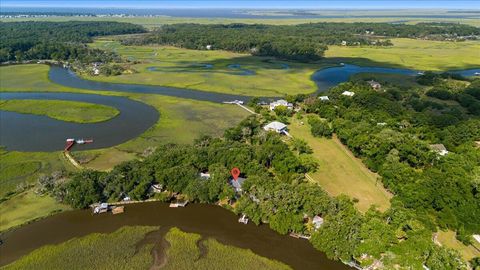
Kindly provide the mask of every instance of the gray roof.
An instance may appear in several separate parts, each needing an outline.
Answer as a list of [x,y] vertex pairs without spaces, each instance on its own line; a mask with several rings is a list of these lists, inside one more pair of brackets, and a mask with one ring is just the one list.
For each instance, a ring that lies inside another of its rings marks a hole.
[[283,123],[276,121],[274,121],[264,126],[264,129],[268,131],[269,130],[273,130],[280,131],[286,128],[287,126]]
[[236,180],[232,179],[230,180],[230,184],[237,190],[241,190],[243,182],[247,179],[240,177],[239,176]]
[[433,144],[429,146],[431,147],[430,148],[435,151],[444,151],[448,150],[446,148],[443,144]]

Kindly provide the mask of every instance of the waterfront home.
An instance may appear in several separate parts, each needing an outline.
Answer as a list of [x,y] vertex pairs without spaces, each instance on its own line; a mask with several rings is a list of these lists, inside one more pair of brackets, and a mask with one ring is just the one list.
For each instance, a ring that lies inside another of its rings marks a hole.
[[318,98],[322,101],[329,101],[329,97],[327,96],[321,96]]
[[380,83],[373,80],[369,80],[371,81],[368,81],[368,83],[372,88],[372,89],[376,90],[380,90],[381,89],[381,85]]
[[321,217],[317,215],[313,218],[312,222],[314,226],[315,230],[317,230],[323,225],[324,221],[325,220]]
[[243,182],[247,179],[240,177],[239,177],[236,179],[231,178],[229,184],[234,188],[237,193],[241,193],[242,191],[242,186]]
[[287,130],[287,125],[286,125],[282,123],[277,121],[274,121],[264,126],[263,129],[266,131],[274,131],[278,133],[285,133]]
[[341,95],[345,96],[352,97],[356,94],[355,93],[350,91],[343,91]]
[[447,155],[449,152],[443,144],[432,144],[431,146],[430,144],[430,149],[438,154],[438,155],[443,156]]
[[281,106],[283,106],[290,110],[293,109],[293,104],[286,101],[286,100],[281,99],[270,103],[269,107],[272,112],[276,107]]

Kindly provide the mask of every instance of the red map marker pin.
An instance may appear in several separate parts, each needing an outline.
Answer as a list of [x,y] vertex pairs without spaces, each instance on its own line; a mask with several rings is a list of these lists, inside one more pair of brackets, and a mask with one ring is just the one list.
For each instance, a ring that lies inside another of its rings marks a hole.
[[236,179],[238,178],[240,174],[240,170],[236,167],[234,167],[231,171],[232,177],[233,175],[234,180],[238,180]]

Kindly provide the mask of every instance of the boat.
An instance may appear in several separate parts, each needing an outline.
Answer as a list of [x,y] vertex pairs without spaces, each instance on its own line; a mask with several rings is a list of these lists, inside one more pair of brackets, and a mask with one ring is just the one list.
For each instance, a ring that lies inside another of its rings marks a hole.
[[240,100],[234,100],[232,101],[225,101],[222,103],[227,104],[234,104],[243,105],[244,103],[244,101]]
[[111,211],[112,213],[112,214],[116,215],[114,214],[119,214],[124,213],[124,206],[115,206],[117,207],[113,207]]
[[248,224],[249,219],[247,218],[245,214],[243,214],[242,217],[240,217],[238,221],[239,223]]

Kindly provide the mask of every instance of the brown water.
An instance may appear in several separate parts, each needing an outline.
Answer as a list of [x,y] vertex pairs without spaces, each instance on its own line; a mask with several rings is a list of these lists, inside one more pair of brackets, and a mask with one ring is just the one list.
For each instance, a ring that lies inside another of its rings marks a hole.
[[0,247],[0,266],[7,264],[46,244],[57,244],[75,237],[80,237],[92,233],[110,233],[123,226],[145,225],[158,226],[164,228],[177,227],[186,232],[197,233],[205,237],[212,237],[225,244],[248,249],[259,255],[286,263],[296,269],[321,269],[330,270],[351,269],[344,264],[327,259],[324,254],[314,249],[308,241],[280,235],[270,229],[266,225],[258,226],[251,224],[246,225],[238,223],[238,217],[231,212],[218,206],[199,204],[190,204],[184,208],[169,208],[168,204],[157,202],[126,205],[124,214],[116,215],[106,214],[94,215],[88,210],[78,210],[61,213],[21,227],[13,231],[6,233],[0,237],[5,242]]

